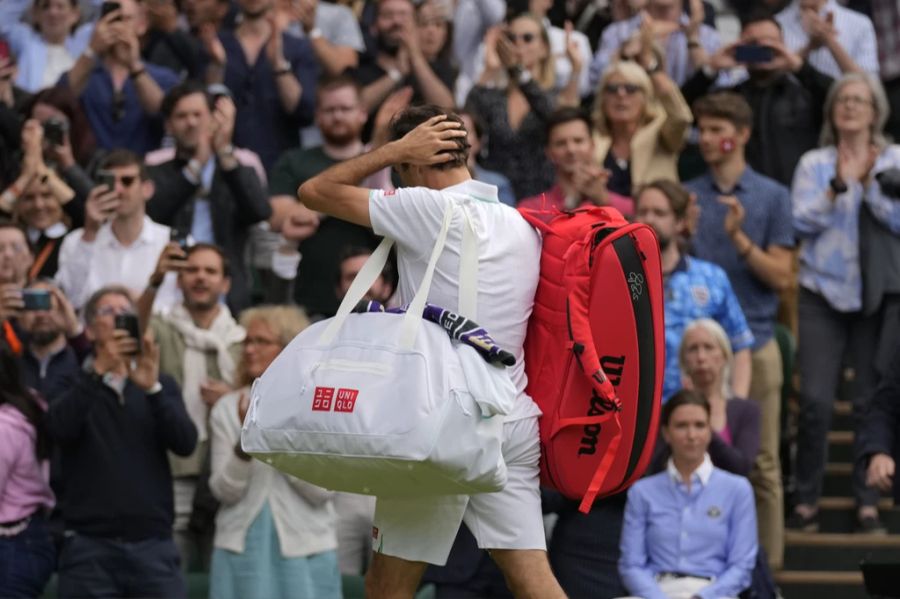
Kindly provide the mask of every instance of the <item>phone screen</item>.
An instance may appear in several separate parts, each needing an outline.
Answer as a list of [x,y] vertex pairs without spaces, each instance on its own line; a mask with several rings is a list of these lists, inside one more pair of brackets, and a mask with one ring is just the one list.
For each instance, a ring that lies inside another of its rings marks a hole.
[[10,48],[8,42],[0,38],[0,59],[5,59],[10,57]]
[[766,63],[772,61],[774,57],[774,53],[773,49],[767,46],[752,44],[740,45],[735,47],[734,56],[735,60],[739,63],[749,64],[758,63]]

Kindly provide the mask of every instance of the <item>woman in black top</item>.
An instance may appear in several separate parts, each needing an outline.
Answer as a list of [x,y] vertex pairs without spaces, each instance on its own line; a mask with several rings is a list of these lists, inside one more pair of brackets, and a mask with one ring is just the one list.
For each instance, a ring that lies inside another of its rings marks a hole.
[[559,105],[578,105],[578,75],[583,65],[574,43],[568,45],[568,55],[573,65],[572,77],[557,98],[551,91],[555,82],[554,68],[547,32],[540,20],[527,12],[510,20],[506,26],[492,28],[485,37],[485,69],[479,82],[470,92],[467,102],[469,109],[479,115],[487,125],[487,155],[484,162],[485,167],[502,173],[511,180],[516,196],[520,199],[541,193],[553,185],[554,171],[544,152],[546,118]]

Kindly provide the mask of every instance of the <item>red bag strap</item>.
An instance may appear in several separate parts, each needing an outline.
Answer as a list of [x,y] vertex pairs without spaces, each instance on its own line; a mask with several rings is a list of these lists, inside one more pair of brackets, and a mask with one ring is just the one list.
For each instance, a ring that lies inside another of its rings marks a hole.
[[578,285],[576,280],[590,275],[588,266],[592,249],[591,241],[594,231],[587,234],[585,240],[573,244],[565,254],[564,280],[568,295],[566,304],[568,329],[573,351],[581,369],[589,378],[593,388],[599,396],[616,404],[617,408],[621,409],[621,403],[613,386],[602,368],[593,339],[588,311],[589,299],[589,285]]
[[579,511],[583,513],[588,513],[599,491],[603,486],[610,473],[610,469],[618,451],[622,436],[622,428],[619,413],[614,411],[612,421],[616,427],[616,431],[608,446],[599,466],[597,468],[579,507]]

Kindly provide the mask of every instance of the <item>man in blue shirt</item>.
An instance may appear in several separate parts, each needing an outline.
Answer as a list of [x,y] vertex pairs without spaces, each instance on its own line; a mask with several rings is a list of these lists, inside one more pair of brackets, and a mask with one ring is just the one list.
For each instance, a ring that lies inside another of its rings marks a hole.
[[71,70],[62,76],[59,83],[69,87],[79,99],[100,147],[107,149],[126,148],[140,155],[158,147],[163,134],[163,125],[158,113],[165,93],[179,81],[177,75],[168,69],[141,61],[140,38],[147,29],[146,16],[134,0],[120,0],[120,8],[103,16],[96,24],[88,47],[77,60]]
[[734,368],[732,374],[731,386],[735,396],[746,397],[749,390],[751,371],[750,351],[754,338],[725,272],[715,264],[684,255],[677,240],[686,233],[688,208],[691,201],[688,192],[677,183],[665,179],[649,183],[635,195],[635,220],[651,225],[659,238],[664,278],[665,306],[665,345],[666,357],[663,396],[664,402],[682,386],[681,374],[678,362],[678,352],[684,330],[694,320],[704,317],[712,318],[721,324],[729,336],[734,353]]
[[694,105],[694,113],[700,134],[699,147],[709,169],[707,173],[687,183],[686,187],[697,195],[700,215],[693,247],[697,257],[716,263],[727,273],[755,338],[752,350],[752,374],[749,397],[759,402],[761,413],[760,451],[751,478],[757,495],[761,540],[773,567],[780,567],[783,555],[783,495],[779,454],[782,374],[781,356],[774,335],[778,306],[778,292],[790,287],[793,238],[790,195],[788,189],[777,182],[754,171],[745,161],[745,147],[751,135],[752,111],[744,97],[730,91],[703,96]]

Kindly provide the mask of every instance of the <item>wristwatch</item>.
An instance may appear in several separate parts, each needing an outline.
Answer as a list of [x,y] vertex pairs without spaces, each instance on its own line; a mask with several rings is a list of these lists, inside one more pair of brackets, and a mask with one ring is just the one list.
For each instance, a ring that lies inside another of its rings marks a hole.
[[653,75],[661,70],[661,65],[659,60],[654,57],[650,63],[645,67],[645,70],[648,75]]
[[323,37],[322,30],[317,27],[312,28],[307,34],[307,36],[310,40],[314,40]]
[[836,176],[829,181],[830,187],[834,193],[839,194],[845,193],[848,189],[847,184],[841,179]]
[[163,388],[160,382],[156,381],[152,387],[150,389],[146,390],[146,394],[149,395],[155,395],[161,392]]

